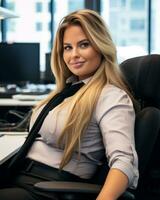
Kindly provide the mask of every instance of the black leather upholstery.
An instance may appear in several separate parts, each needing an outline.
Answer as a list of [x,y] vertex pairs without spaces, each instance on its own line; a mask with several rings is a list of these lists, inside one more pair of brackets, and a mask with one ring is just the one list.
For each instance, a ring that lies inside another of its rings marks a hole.
[[136,191],[135,196],[136,200],[160,200],[160,184],[156,184],[160,182],[160,160],[159,156],[160,148],[160,102],[160,55],[156,54],[142,56],[131,58],[121,63],[120,67],[135,97],[140,103],[140,112],[136,116],[135,133],[136,147],[139,159],[139,167],[140,177],[138,187]]
[[135,129],[135,135],[136,149],[138,154],[139,160],[139,168],[140,176],[144,176],[145,173],[149,164],[154,148],[154,146],[157,140],[159,134],[160,126],[160,112],[157,108],[153,107],[147,107],[145,108],[137,114],[136,118]]
[[160,108],[160,55],[156,54],[151,54],[153,55],[142,56],[131,58],[121,63],[121,69],[125,76],[136,98],[137,99],[141,100],[142,106],[152,106]]

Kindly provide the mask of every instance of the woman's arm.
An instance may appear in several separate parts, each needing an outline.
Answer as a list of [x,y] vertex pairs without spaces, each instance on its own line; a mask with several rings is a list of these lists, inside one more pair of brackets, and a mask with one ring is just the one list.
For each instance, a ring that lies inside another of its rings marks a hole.
[[131,188],[135,188],[137,184],[138,180],[138,160],[137,155],[135,150],[134,139],[134,130],[135,114],[133,106],[131,100],[125,92],[119,89],[113,87],[109,87],[107,91],[104,90],[103,94],[102,94],[98,103],[96,112],[97,116],[97,121],[99,122],[99,126],[102,134],[104,146],[106,151],[106,155],[110,169],[104,185],[100,193],[97,198],[97,200],[116,200],[127,188],[127,187]]
[[117,169],[113,168],[111,168],[107,176],[106,180],[102,189],[96,200],[115,200],[124,193],[128,186],[128,178],[124,173]]

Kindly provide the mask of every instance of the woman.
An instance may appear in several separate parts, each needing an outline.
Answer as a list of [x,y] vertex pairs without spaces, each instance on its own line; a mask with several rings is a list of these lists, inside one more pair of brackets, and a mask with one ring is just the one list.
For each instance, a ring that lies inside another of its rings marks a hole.
[[[0,199],[9,199],[15,195],[17,200],[19,195],[21,199],[55,199],[59,198],[57,194],[53,195],[38,191],[33,188],[34,183],[47,179],[49,177],[39,177],[33,166],[42,167],[42,172],[53,171],[56,177],[60,169],[66,180],[69,181],[74,179],[78,181],[89,180],[95,172],[97,168],[102,162],[102,158],[107,157],[108,163],[110,168],[103,187],[96,200],[116,200],[128,187],[136,189],[138,178],[138,171],[137,167],[138,163],[134,140],[134,130],[135,114],[130,94],[124,82],[118,69],[116,54],[116,49],[113,43],[110,35],[101,17],[95,11],[84,9],[72,13],[63,18],[59,25],[55,40],[51,58],[51,64],[54,75],[56,79],[56,90],[45,100],[36,107],[32,116],[30,127],[33,129],[36,118],[40,119],[40,114],[49,101],[63,92],[66,85],[70,85],[74,86],[81,84],[75,94],[71,95],[63,100],[51,110],[47,114],[39,131],[40,138],[32,139],[33,144],[29,150],[19,171],[13,178],[11,185],[0,190]],[[64,180],[64,177],[58,177],[58,180]],[[53,175],[52,180],[57,180]],[[34,164],[30,171],[33,162]],[[29,138],[26,143],[28,144]]]

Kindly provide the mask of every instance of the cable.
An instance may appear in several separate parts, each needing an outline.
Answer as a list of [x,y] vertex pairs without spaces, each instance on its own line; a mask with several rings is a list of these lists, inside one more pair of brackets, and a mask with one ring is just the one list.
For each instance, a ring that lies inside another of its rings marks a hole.
[[28,131],[28,128],[30,119],[32,112],[32,110],[30,110],[23,119],[23,120],[16,124],[12,123],[15,125],[8,124],[10,125],[6,127],[4,124],[4,127],[0,127],[0,131]]
[[23,119],[25,115],[23,112],[15,110],[10,110],[9,109],[8,114],[12,114],[18,117],[18,118]]

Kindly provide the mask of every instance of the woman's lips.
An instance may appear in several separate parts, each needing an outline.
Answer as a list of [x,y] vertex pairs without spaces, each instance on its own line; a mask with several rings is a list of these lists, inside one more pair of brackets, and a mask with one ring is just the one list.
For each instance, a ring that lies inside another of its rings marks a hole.
[[75,68],[79,68],[83,66],[82,65],[86,62],[73,62],[75,63],[70,63],[71,66]]

